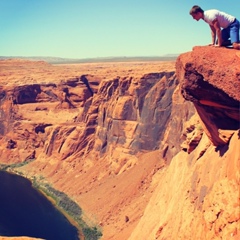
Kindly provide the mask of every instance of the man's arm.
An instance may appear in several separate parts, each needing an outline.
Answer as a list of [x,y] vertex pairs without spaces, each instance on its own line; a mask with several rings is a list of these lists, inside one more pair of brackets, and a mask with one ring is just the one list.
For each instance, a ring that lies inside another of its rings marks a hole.
[[216,37],[216,31],[213,25],[209,25],[211,30],[212,42],[213,43],[209,45],[215,45]]
[[222,46],[222,41],[221,28],[217,19],[216,19],[211,23],[214,25],[210,26],[210,27],[212,31],[212,37],[213,35],[213,31],[214,33],[214,42],[215,40],[217,35],[218,43],[217,45],[220,46]]

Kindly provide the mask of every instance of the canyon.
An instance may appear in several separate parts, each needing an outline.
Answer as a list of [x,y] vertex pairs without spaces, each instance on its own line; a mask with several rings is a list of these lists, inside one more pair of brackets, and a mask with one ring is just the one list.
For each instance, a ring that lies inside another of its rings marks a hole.
[[237,50],[211,47],[194,47],[192,51],[180,55],[175,62],[140,62],[63,64],[55,65],[40,61],[30,61],[18,59],[0,60],[0,160],[1,168],[13,171],[41,184],[48,184],[55,189],[64,193],[82,208],[82,217],[88,226],[96,228],[102,235],[100,239],[109,240],[194,239],[204,240],[219,239],[238,239],[240,219],[239,214],[239,163],[240,134],[239,130],[240,76],[240,58]]

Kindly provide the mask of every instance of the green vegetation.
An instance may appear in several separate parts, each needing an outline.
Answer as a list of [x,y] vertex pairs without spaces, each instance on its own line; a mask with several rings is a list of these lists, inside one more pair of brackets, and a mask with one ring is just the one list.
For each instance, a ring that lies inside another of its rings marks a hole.
[[91,228],[83,228],[83,233],[85,237],[85,239],[90,240],[100,239],[99,238],[103,235],[98,231],[99,230],[95,227]]
[[203,128],[199,123],[196,128],[197,128],[198,131],[203,131]]
[[35,160],[36,159],[30,159],[28,160],[23,162],[11,164],[0,164],[0,170],[5,171],[11,170],[12,169],[21,167],[28,164],[29,163]]
[[75,216],[80,216],[82,213],[82,211],[80,207],[64,193],[57,190],[53,188],[48,184],[43,184],[45,183],[39,184],[36,180],[36,178],[34,178],[33,181],[33,186],[38,189],[45,193],[47,196],[54,200],[57,206],[68,213],[70,215],[76,217],[73,219],[77,220],[77,217]]

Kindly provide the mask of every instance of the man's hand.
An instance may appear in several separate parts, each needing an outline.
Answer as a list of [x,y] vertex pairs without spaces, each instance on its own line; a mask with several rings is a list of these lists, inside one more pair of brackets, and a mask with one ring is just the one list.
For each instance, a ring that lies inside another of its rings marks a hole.
[[208,46],[215,47],[223,47],[218,45],[219,44],[214,44],[210,43],[212,44],[208,44]]

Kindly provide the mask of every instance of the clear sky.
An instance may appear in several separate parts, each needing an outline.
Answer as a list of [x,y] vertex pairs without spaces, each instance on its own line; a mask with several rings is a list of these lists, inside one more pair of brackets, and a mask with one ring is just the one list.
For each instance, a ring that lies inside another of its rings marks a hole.
[[74,58],[88,58],[122,56],[161,56],[167,54],[177,54],[191,50],[194,45],[205,45],[211,42],[210,29],[206,23],[201,20],[197,23],[189,14],[190,8],[194,5],[199,5],[205,10],[214,8],[228,13],[240,19],[240,0],[234,0],[229,1],[219,0],[189,0],[185,1],[173,0],[0,0],[0,56],[44,56]]

